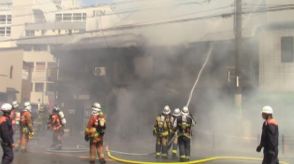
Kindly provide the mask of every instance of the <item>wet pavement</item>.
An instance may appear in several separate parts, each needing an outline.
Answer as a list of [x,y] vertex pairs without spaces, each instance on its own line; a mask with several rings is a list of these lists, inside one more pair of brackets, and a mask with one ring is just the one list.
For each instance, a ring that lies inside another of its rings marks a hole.
[[[88,164],[88,151],[79,152],[73,153],[49,152],[47,150],[51,143],[51,137],[50,133],[48,133],[38,139],[30,141],[29,152],[25,153],[15,152],[15,158],[13,164],[69,164]],[[244,152],[240,151],[226,151],[214,149],[206,149],[202,147],[198,146],[193,146],[192,151],[193,153],[191,159],[202,159],[206,157],[216,156],[223,155],[235,155],[237,156],[241,154],[245,156],[252,157],[262,157],[262,153],[258,154],[254,151],[248,150],[244,147]],[[133,144],[126,147],[121,143],[123,145],[115,144],[111,141],[112,144],[110,148],[120,148],[124,147],[124,149],[118,149],[123,151],[135,153],[140,153],[149,152],[153,150],[153,145],[149,145],[148,147],[144,147],[139,143]],[[65,137],[64,144],[65,147],[70,147],[74,148],[78,146],[81,148],[88,148],[88,143],[84,141],[81,134],[75,134],[73,135],[69,135]],[[113,153],[113,155],[120,158],[129,160],[142,161],[156,161],[153,155],[143,156],[133,156],[117,154]],[[260,164],[262,161],[252,161],[224,160],[219,160],[215,161],[207,162],[207,164]],[[290,156],[291,155],[285,156],[281,155],[281,159],[288,162],[289,164],[294,163],[294,157]],[[170,159],[168,160],[158,160],[157,162],[177,162],[177,159]],[[107,158],[107,163],[112,164],[118,163]],[[0,149],[0,153],[2,156],[2,152]],[[97,164],[99,163],[97,159]]]
[[[81,156],[80,154],[73,155],[71,154],[52,154],[44,152],[36,153],[29,152],[27,153],[15,153],[15,158],[13,164],[70,164],[87,164],[89,163],[85,156]],[[116,164],[116,162],[108,160],[107,158],[107,163],[112,164]],[[97,159],[97,164],[99,163]]]
[[[74,164],[88,164],[87,154],[85,153],[49,153],[45,151],[43,152],[30,152],[24,153],[16,152],[15,154],[15,158],[13,164],[69,164],[67,163]],[[119,158],[135,160],[142,161],[166,162],[176,162],[177,160],[154,160],[153,156],[137,157],[133,157],[122,155],[112,154]],[[235,160],[216,160],[218,161],[205,162],[208,164],[259,164],[262,162],[260,161],[255,161]],[[106,157],[107,163],[112,164],[117,164],[118,162],[113,161],[107,158]],[[286,159],[289,164],[293,162],[293,157],[292,159],[288,158],[289,159]],[[201,157],[196,157],[192,159],[201,159]],[[99,162],[97,159],[96,163],[98,164]],[[1,150],[0,153],[2,154]]]

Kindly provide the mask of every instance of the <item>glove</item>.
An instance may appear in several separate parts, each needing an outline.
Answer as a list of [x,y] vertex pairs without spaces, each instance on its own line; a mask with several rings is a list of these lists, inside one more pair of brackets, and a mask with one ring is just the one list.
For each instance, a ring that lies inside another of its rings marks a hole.
[[29,139],[31,140],[33,138],[34,134],[34,132],[30,132],[29,135]]
[[153,136],[157,136],[157,133],[155,129],[153,131]]
[[86,142],[88,142],[90,138],[89,137],[88,135],[85,135],[84,138]]
[[260,144],[258,147],[257,145],[256,151],[259,152],[261,151],[262,147]]

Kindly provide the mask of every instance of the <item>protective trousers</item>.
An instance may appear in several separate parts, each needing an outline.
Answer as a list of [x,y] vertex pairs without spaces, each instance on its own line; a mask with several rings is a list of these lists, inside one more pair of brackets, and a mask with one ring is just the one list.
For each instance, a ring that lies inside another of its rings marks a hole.
[[52,138],[53,142],[53,146],[57,148],[57,149],[61,149],[62,147],[62,141],[63,133],[64,135],[63,129],[58,129],[60,130],[54,130],[53,133],[53,140]]
[[104,158],[103,147],[103,141],[100,141],[96,142],[90,141],[90,164],[94,164],[96,159],[96,155],[98,154],[98,159],[99,157],[100,164],[102,164],[106,163]]
[[278,155],[276,154],[279,154],[274,152],[274,151],[265,151],[264,153],[264,157],[262,163],[263,164],[279,164]]
[[156,140],[156,156],[158,159],[161,155],[162,158],[167,158],[168,156],[168,144],[167,146],[168,142],[168,136],[166,137],[157,137]]
[[189,137],[183,136],[179,136],[178,139],[179,149],[180,157],[180,161],[189,161],[190,157],[190,147],[191,139]]
[[12,146],[2,143],[1,144],[3,152],[2,160],[1,164],[11,164],[13,160],[14,157],[13,150]]
[[25,152],[27,151],[27,147],[29,140],[29,131],[27,127],[22,127],[20,130],[20,137],[19,146],[21,151]]
[[176,135],[173,140],[172,147],[172,153],[173,157],[176,157],[177,153],[178,143],[178,139],[177,134],[174,135]]

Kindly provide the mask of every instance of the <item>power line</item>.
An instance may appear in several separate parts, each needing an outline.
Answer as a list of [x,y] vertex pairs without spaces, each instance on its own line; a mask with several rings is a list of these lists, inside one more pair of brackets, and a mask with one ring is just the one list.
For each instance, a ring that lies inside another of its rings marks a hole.
[[[228,6],[226,6],[215,8],[210,9],[206,10],[199,11],[195,12],[187,13],[182,15],[176,16],[176,18],[190,15],[197,14],[201,13],[214,11],[223,9],[231,7],[230,5]],[[99,17],[103,17],[115,15],[124,14],[136,12],[138,12],[141,10],[131,10],[129,11],[119,12],[107,14],[101,15],[99,15]],[[24,26],[26,24],[35,24],[33,23],[25,23],[23,24],[16,24],[8,26],[11,27]],[[90,16],[92,17],[87,17],[89,18],[98,17],[96,16]],[[53,22],[51,23],[55,23],[57,22]],[[51,11],[54,12],[56,11]],[[25,16],[27,15],[22,15]],[[47,13],[49,13],[48,11]],[[48,23],[50,23],[49,21]],[[147,23],[146,21],[145,23]]]
[[[132,29],[148,27],[155,26],[171,24],[178,23],[188,22],[202,20],[218,18],[226,18],[230,17],[234,15],[234,13],[230,12],[228,13],[226,13],[213,15],[198,17],[187,18],[171,20],[162,21],[149,23],[143,24],[136,24],[119,26],[96,30],[87,31],[79,33],[74,33],[70,35],[72,36],[74,35],[89,34],[103,31],[105,32],[109,31],[128,30]],[[289,8],[284,8],[280,9],[276,8],[277,9],[260,10],[252,12],[244,11],[243,10],[242,14],[260,13],[269,12],[273,12],[289,10],[294,10],[294,7],[287,7]],[[9,39],[0,41],[1,42],[14,41],[23,40],[27,40],[39,38],[44,38],[57,37],[68,36],[68,34],[63,34],[65,35],[44,36],[35,37],[27,38]]]
[[[125,14],[134,12],[138,12],[140,11],[156,9],[157,8],[152,7],[152,8],[135,9],[123,11],[119,11],[115,13],[105,14],[101,16],[117,15],[120,14]],[[62,10],[62,9],[53,10],[44,12],[42,13],[47,14],[58,12],[71,11],[71,10],[84,9],[95,7],[103,7],[98,5],[99,6],[88,6],[84,8],[75,8]],[[13,16],[13,18],[29,16],[33,15],[30,13],[28,13],[26,14],[17,15]],[[183,6],[190,5],[190,3],[184,4],[186,3],[181,3],[173,5],[173,6],[179,7],[176,5],[181,5]],[[50,3],[40,3],[42,4],[32,5],[34,6],[49,4]],[[198,2],[196,3],[200,5],[202,4],[206,1],[208,0],[204,0],[202,2]],[[157,0],[147,0],[150,1],[159,1]],[[162,7],[158,7],[159,10]],[[20,7],[23,5],[19,5]],[[18,5],[15,6],[18,7]],[[194,1],[196,0],[191,0]],[[27,5],[30,6],[31,6],[31,5]],[[144,1],[146,0],[142,0]]]

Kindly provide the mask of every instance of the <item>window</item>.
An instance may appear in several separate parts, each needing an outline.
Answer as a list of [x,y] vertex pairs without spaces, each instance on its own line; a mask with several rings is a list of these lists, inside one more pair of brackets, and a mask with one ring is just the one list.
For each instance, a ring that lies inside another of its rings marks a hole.
[[32,46],[28,45],[24,45],[26,46],[21,46],[24,51],[32,51],[33,50]]
[[68,22],[72,20],[72,14],[70,13],[66,13],[68,14],[64,14],[63,17],[63,21]]
[[6,27],[6,36],[10,36],[11,34],[11,27]]
[[29,37],[35,36],[35,31],[31,30],[27,30],[26,32],[26,36]]
[[6,24],[6,15],[0,15],[0,24]]
[[35,83],[35,92],[43,92],[44,90],[44,84],[42,83]]
[[5,36],[5,27],[0,27],[0,36]]
[[82,20],[85,21],[87,16],[86,12],[85,14],[84,12],[82,15]]
[[13,77],[13,66],[10,66],[10,79],[14,78]]
[[73,16],[73,20],[76,21],[82,21],[82,14],[80,13],[74,13]]
[[294,61],[294,46],[293,37],[282,37],[281,40],[281,60],[283,63],[287,63],[292,62]]
[[11,24],[11,15],[7,15],[7,24]]
[[36,62],[36,71],[45,71],[45,65],[46,67],[45,63],[46,62]]
[[11,32],[11,27],[0,27],[0,36],[10,36]]
[[35,45],[34,47],[33,45],[34,51],[47,51],[48,49],[47,45]]
[[56,22],[61,22],[62,20],[62,14],[56,14],[55,18],[56,16],[55,20],[56,18]]

